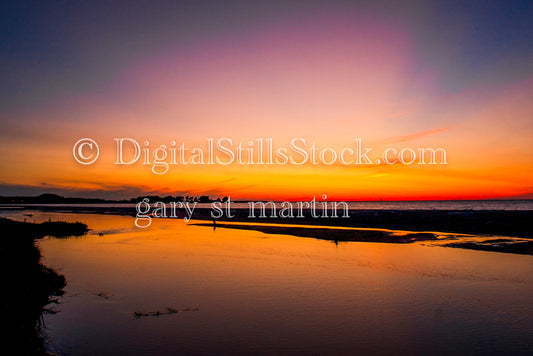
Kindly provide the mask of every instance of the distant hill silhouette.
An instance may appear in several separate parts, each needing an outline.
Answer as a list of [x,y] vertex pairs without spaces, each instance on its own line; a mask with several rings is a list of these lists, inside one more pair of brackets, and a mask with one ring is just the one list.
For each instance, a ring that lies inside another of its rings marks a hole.
[[154,195],[146,196],[141,196],[129,199],[130,200],[111,200],[95,198],[73,198],[65,197],[55,194],[46,193],[38,196],[0,196],[0,204],[111,204],[136,203],[147,197],[152,202],[160,201],[165,202],[177,201],[180,202],[186,201],[202,203],[209,203],[219,199],[220,202],[220,198],[213,200],[208,196],[201,196],[197,197],[189,196],[168,196],[162,197]]

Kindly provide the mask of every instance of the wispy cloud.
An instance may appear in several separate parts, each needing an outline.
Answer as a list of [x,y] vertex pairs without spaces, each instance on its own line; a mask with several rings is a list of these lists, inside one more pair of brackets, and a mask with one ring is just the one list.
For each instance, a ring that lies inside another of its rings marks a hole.
[[455,128],[457,126],[447,126],[449,127],[444,127],[431,130],[422,131],[416,132],[412,134],[400,136],[396,136],[390,137],[380,142],[381,143],[396,143],[414,140],[419,138],[433,135],[450,130]]

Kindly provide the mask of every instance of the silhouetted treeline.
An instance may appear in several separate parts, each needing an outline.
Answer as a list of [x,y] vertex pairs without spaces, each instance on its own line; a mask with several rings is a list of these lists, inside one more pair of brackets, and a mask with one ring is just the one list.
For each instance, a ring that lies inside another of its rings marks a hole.
[[140,196],[129,200],[128,203],[136,203],[141,201],[147,197],[151,202],[161,201],[166,203],[173,202],[191,202],[206,203],[210,203],[214,201],[226,201],[228,197],[214,199],[214,200],[207,196],[166,196],[162,197],[154,195],[149,195],[145,196]]
[[136,203],[141,201],[145,198],[148,198],[152,202],[160,201],[168,203],[172,201],[179,202],[188,202],[209,203],[215,201],[226,201],[228,197],[212,199],[208,196],[166,196],[162,197],[155,195],[140,196],[126,200],[114,200],[94,198],[69,198],[54,194],[42,194],[38,196],[0,196],[0,204],[115,204]]

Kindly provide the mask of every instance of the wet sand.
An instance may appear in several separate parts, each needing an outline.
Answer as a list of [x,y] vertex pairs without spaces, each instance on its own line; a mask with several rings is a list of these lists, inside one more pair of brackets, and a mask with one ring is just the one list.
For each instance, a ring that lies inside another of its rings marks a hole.
[[192,225],[217,228],[251,230],[262,232],[266,234],[278,234],[313,238],[332,241],[336,243],[343,242],[405,243],[411,243],[419,241],[427,241],[434,242],[434,245],[439,246],[508,253],[533,255],[533,240],[518,238],[498,238],[473,235],[430,232],[424,232],[378,229],[330,227],[265,224],[225,223],[196,223]]
[[451,247],[468,249],[484,251],[497,252],[520,254],[533,255],[533,241],[520,240],[516,239],[496,239],[490,238],[482,241],[468,242],[456,242],[442,245],[445,247]]
[[308,237],[337,242],[345,242],[350,241],[388,243],[409,243],[419,241],[436,240],[438,235],[428,232],[411,232],[399,233],[394,231],[374,229],[338,228],[304,226],[268,225],[244,224],[230,224],[218,223],[214,226],[213,223],[196,223],[195,226],[206,226],[218,228],[238,229],[259,231],[268,234],[276,234],[289,235],[301,237]]

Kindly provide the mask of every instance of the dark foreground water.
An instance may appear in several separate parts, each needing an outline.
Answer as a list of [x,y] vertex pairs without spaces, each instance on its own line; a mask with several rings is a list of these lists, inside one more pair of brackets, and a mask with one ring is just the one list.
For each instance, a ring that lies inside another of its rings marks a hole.
[[[59,355],[170,355],[183,354],[210,355],[233,354],[385,354],[533,354],[533,256],[508,254],[427,246],[422,243],[398,244],[352,242],[337,245],[328,241],[282,235],[268,235],[255,231],[220,229],[188,225],[180,220],[155,220],[149,229],[136,229],[130,216],[42,213],[34,212],[31,221],[55,220],[84,221],[93,229],[86,237],[64,239],[46,238],[38,243],[46,263],[66,276],[68,285],[55,314],[45,315],[46,333],[50,351]],[[23,211],[2,213],[23,220]]]

